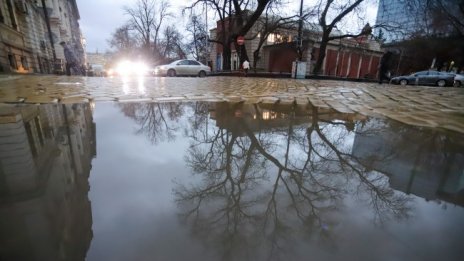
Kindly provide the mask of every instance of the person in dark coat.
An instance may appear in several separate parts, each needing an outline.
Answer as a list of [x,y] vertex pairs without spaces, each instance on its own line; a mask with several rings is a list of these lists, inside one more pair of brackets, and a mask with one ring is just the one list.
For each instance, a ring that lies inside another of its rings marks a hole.
[[387,82],[391,79],[390,78],[388,74],[389,70],[389,65],[392,54],[392,52],[388,51],[382,56],[382,57],[380,61],[379,68],[379,84],[382,84],[384,79],[388,81]]
[[66,61],[66,75],[70,76],[71,74],[71,67],[75,72],[79,72],[81,71],[79,67],[78,61],[74,53],[64,41],[60,42],[61,47],[62,46],[64,50],[64,54]]

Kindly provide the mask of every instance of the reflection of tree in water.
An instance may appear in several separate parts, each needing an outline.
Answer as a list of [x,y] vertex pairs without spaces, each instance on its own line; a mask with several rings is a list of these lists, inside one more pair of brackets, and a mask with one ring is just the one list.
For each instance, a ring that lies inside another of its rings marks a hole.
[[[398,122],[379,119],[372,119],[367,125],[356,128],[361,132],[356,137],[353,147],[353,153],[365,167],[384,173],[388,173],[390,186],[394,189],[428,199],[441,199],[454,204],[464,205],[464,197],[459,193],[462,188],[459,184],[464,168],[463,138],[462,134],[446,132],[435,129],[408,126]],[[380,161],[372,160],[375,157],[384,159]],[[371,129],[376,130],[376,134],[369,133]],[[386,126],[382,128],[375,128],[378,126]]]
[[296,245],[301,243],[301,238],[323,242],[335,247],[336,238],[337,210],[343,207],[342,197],[346,194],[367,195],[364,199],[370,202],[378,220],[389,217],[401,218],[407,216],[409,211],[408,198],[398,194],[388,187],[388,180],[382,175],[366,171],[351,154],[351,149],[346,141],[353,127],[352,120],[338,120],[329,114],[320,114],[315,107],[310,112],[291,106],[283,113],[269,111],[257,106],[239,105],[231,108],[219,109],[225,105],[218,104],[215,117],[218,128],[209,127],[193,129],[188,134],[192,141],[185,160],[193,171],[203,179],[200,183],[189,186],[179,184],[175,191],[176,197],[187,221],[191,223],[193,233],[204,240],[208,245],[215,247],[225,260],[236,259],[253,259],[266,256],[270,259],[284,259],[285,251]]
[[129,117],[135,120],[136,123],[140,125],[140,129],[137,130],[137,134],[146,134],[152,143],[156,144],[163,141],[170,141],[175,139],[175,134],[179,128],[178,120],[184,113],[185,109],[183,103],[122,103],[118,104],[125,116]]

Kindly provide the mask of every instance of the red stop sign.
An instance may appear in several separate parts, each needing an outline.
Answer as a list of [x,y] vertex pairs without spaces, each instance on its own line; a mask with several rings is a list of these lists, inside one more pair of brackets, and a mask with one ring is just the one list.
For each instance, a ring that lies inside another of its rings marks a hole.
[[243,45],[245,41],[245,38],[242,36],[238,36],[237,39],[237,44],[239,45]]

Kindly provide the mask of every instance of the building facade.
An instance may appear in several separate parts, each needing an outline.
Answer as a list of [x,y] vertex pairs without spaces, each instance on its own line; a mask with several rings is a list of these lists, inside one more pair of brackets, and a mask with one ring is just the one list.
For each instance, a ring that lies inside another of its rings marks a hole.
[[62,41],[67,42],[74,50],[81,63],[85,64],[85,42],[79,27],[79,13],[77,7],[76,0],[46,0],[42,1],[32,0],[0,0],[0,72],[13,73],[46,73],[63,72],[64,60],[63,48],[58,44]]
[[462,20],[464,16],[462,9],[464,5],[461,0],[380,0],[379,2],[376,23],[378,27],[375,31],[375,35],[387,43],[398,42],[409,39],[413,36],[429,36],[446,37],[452,35],[458,31],[464,31]]
[[419,29],[418,27],[419,11],[425,3],[425,0],[414,0],[410,1],[400,0],[380,0],[379,2],[376,23],[378,25],[383,25],[388,28],[382,28],[376,29],[375,34],[386,42],[400,41],[405,39]]
[[[333,76],[347,78],[368,78],[372,79],[377,77],[378,64],[383,53],[378,42],[366,37],[355,38],[348,38],[329,42],[326,52],[326,57],[322,69],[321,75]],[[278,73],[290,73],[292,70],[292,63],[297,60],[296,44],[295,40],[298,33],[296,28],[292,29],[278,30],[268,35],[259,51],[258,56],[254,57],[253,52],[258,49],[259,43],[262,37],[255,24],[247,34],[245,38],[245,45],[252,69],[269,72]],[[303,35],[303,46],[302,61],[307,62],[306,71],[306,75],[311,74],[314,65],[319,51],[320,43],[320,32],[314,29],[305,29]],[[222,47],[220,44],[212,43],[210,51],[210,61],[212,65],[213,71],[221,71],[223,58]],[[236,70],[240,69],[239,54],[235,48],[234,44],[231,44],[232,53],[231,58],[231,69]],[[210,29],[210,38],[216,40],[218,29]]]
[[0,119],[0,215],[3,219],[0,223],[0,246],[2,259],[11,260],[84,260],[93,236],[92,223],[91,203],[88,197],[91,162],[96,155],[95,125],[93,121],[91,104],[60,105],[52,104],[41,106],[2,107]]

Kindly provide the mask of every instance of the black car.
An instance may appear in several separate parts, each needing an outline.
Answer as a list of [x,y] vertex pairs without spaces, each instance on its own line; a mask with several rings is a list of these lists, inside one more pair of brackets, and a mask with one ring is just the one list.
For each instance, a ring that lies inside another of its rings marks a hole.
[[413,85],[430,85],[442,87],[447,86],[453,86],[455,74],[430,70],[428,71],[423,71],[417,72],[407,76],[400,76],[392,78],[391,82],[395,84],[408,85],[408,84]]

